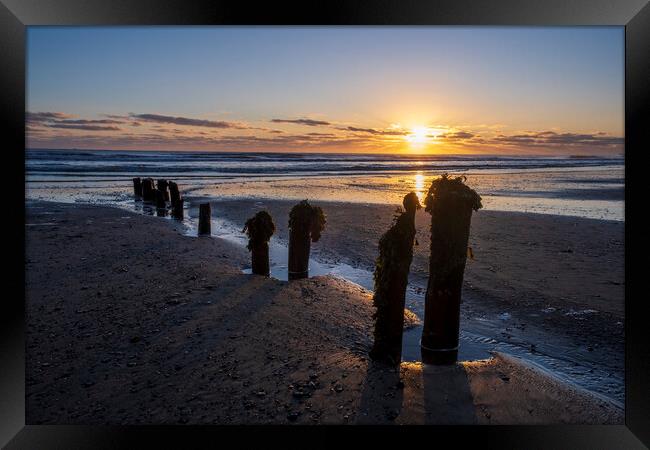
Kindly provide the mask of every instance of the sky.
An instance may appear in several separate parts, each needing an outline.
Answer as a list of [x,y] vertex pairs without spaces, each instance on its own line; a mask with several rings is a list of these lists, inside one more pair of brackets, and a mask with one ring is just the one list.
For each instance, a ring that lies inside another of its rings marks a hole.
[[27,34],[27,146],[33,148],[310,152],[469,154],[622,155],[624,131],[624,27],[216,27],[29,27]]

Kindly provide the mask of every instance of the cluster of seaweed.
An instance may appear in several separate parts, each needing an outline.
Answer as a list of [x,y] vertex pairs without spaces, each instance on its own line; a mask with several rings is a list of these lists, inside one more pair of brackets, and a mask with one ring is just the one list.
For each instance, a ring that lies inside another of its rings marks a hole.
[[249,238],[249,242],[247,248],[251,250],[261,244],[268,242],[275,231],[275,227],[271,215],[266,211],[260,211],[253,217],[247,220],[244,228],[242,232],[246,233]]
[[430,187],[424,202],[426,206],[426,211],[431,213],[433,204],[435,199],[450,196],[462,199],[475,211],[482,208],[481,198],[478,193],[465,184],[466,176],[451,177],[445,173],[439,178],[433,181]]
[[419,198],[415,192],[411,192],[405,196],[403,200],[403,205],[404,209],[408,212],[414,212],[422,207],[419,201]]
[[416,194],[413,191],[405,196],[403,200],[404,210],[398,207],[395,214],[393,224],[390,229],[383,234],[379,241],[379,256],[376,261],[376,265],[374,274],[375,292],[384,291],[383,287],[387,286],[391,281],[395,273],[409,270],[412,258],[412,247],[415,233],[414,220],[411,215],[418,209],[422,207]]
[[320,207],[310,205],[307,200],[303,200],[292,208],[289,215],[289,228],[299,228],[308,229],[311,237],[311,242],[316,242],[320,239],[321,233],[325,227],[326,219],[325,215]]

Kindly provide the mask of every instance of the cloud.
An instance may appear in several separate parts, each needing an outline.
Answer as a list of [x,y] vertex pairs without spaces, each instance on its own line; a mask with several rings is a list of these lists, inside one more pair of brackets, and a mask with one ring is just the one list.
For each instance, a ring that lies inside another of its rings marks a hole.
[[[43,146],[56,145],[62,147],[101,148],[164,148],[226,150],[284,149],[291,150],[326,148],[386,151],[401,151],[407,143],[403,138],[413,132],[397,125],[384,128],[361,127],[345,123],[304,118],[290,119],[275,118],[269,122],[295,124],[313,127],[323,126],[322,132],[308,132],[297,134],[284,130],[255,127],[251,124],[152,114],[100,115],[100,119],[85,118],[61,112],[28,112],[26,116],[26,128],[30,142]],[[606,153],[623,148],[624,138],[600,131],[591,133],[577,133],[547,130],[509,132],[489,126],[468,124],[459,126],[440,125],[430,126],[427,132],[433,143],[437,142],[450,151],[501,152],[507,153],[526,152],[601,152]],[[88,133],[64,133],[57,130],[80,130]],[[223,129],[246,131],[234,136],[234,131],[219,131]]]
[[131,117],[144,121],[151,122],[173,124],[177,125],[216,128],[233,128],[238,129],[247,128],[247,127],[233,122],[219,121],[215,121],[182,117],[178,117],[155,114],[131,114]]
[[26,121],[31,123],[40,122],[46,122],[58,120],[67,119],[75,116],[61,112],[26,112]]
[[435,137],[442,139],[451,140],[469,140],[477,136],[473,133],[465,131],[455,131],[453,132],[449,132],[443,133]]
[[272,119],[271,122],[276,123],[288,123],[299,124],[309,126],[327,126],[332,124],[326,121],[317,120],[309,119]]
[[363,128],[352,126],[345,127],[341,127],[337,129],[348,131],[366,133],[376,135],[403,136],[409,134],[407,131],[401,130],[383,130],[372,128]]
[[115,126],[107,126],[95,125],[81,124],[59,123],[45,125],[49,128],[72,129],[84,130],[91,131],[116,131],[121,129]]
[[610,136],[601,132],[584,134],[574,133],[559,133],[551,131],[542,131],[540,132],[528,132],[511,135],[500,134],[493,138],[492,141],[506,145],[532,146],[541,147],[554,146],[552,147],[573,146],[587,147],[590,146],[618,146],[624,144],[624,137]]
[[330,133],[325,133],[312,132],[305,134],[309,136],[328,137],[333,137],[337,135]]
[[67,119],[65,120],[57,120],[56,123],[63,124],[75,124],[79,125],[100,124],[119,124],[123,123],[123,121],[108,119],[95,120],[83,119],[77,119],[73,120]]

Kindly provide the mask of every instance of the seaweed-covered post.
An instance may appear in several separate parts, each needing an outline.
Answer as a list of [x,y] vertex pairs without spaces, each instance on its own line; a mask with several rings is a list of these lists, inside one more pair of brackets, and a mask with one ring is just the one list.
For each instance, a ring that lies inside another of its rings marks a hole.
[[168,188],[168,181],[165,179],[158,179],[157,182],[157,189],[163,193],[165,201],[169,201],[170,198]]
[[143,197],[144,201],[151,202],[155,201],[155,192],[154,183],[153,179],[149,178],[142,179],[142,187]]
[[142,197],[142,184],[141,179],[140,177],[136,177],[134,178],[133,179],[133,183],[134,193],[135,197]]
[[404,320],[405,295],[408,282],[409,271],[413,255],[413,246],[416,232],[415,225],[415,212],[421,208],[417,195],[413,191],[403,198],[404,211],[398,210],[399,214],[390,229],[379,240],[379,256],[377,260],[374,275],[374,290],[373,303],[376,308],[375,315],[374,344],[369,356],[374,360],[381,361],[393,365],[399,365],[401,361],[402,343]]
[[458,349],[461,291],[467,254],[468,242],[472,212],[482,207],[480,196],[465,184],[465,177],[452,178],[446,174],[433,181],[425,200],[426,209],[431,215],[431,238],[429,276],[425,301],[425,310],[424,325],[421,342],[422,362],[432,364],[452,364],[456,362]]
[[320,236],[326,222],[325,215],[320,207],[311,206],[307,200],[303,200],[292,208],[289,219],[290,236],[289,241],[288,276],[289,280],[293,280],[308,277],[308,266],[310,250],[310,242],[317,242],[320,238]]
[[247,248],[251,251],[252,263],[252,273],[266,276],[270,276],[269,251],[269,241],[275,230],[275,226],[271,216],[267,211],[260,211],[253,217],[248,219],[242,232],[246,233],[249,238],[249,242]]
[[201,203],[199,206],[199,218],[198,235],[210,235],[211,231],[211,208],[210,203]]

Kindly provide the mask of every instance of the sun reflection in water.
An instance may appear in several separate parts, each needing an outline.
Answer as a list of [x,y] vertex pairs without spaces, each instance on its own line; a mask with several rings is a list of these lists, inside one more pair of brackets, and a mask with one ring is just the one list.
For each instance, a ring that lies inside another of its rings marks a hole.
[[414,176],[414,189],[416,193],[421,204],[423,204],[424,200],[425,192],[424,194],[425,179],[424,175],[420,172],[417,172]]

